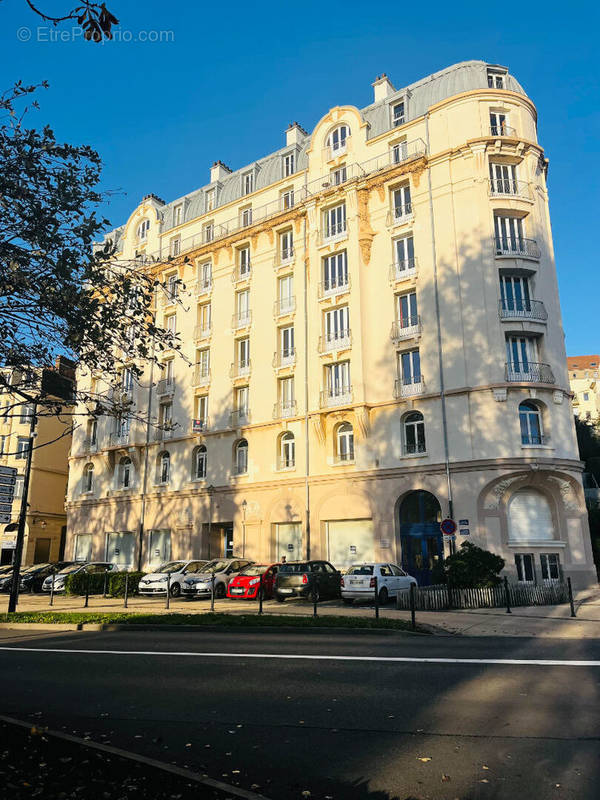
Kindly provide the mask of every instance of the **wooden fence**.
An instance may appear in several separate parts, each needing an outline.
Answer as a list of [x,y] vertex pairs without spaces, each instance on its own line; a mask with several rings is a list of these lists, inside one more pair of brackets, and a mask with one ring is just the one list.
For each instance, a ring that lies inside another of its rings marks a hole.
[[[415,590],[415,609],[433,611],[440,610],[478,608],[506,608],[507,601],[505,585],[501,584],[495,587],[461,589],[444,585],[420,587]],[[546,585],[531,585],[531,586],[508,584],[509,600],[511,607],[551,605],[568,602],[568,588],[566,583],[554,583]],[[408,592],[398,593],[397,608],[410,610],[410,596]]]

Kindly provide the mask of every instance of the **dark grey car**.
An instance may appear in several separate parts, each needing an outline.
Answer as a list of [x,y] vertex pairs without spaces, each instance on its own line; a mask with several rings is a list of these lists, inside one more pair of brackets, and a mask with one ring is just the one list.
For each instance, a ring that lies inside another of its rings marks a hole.
[[283,602],[289,597],[302,597],[312,599],[314,590],[317,600],[327,598],[332,599],[341,597],[341,573],[328,562],[323,560],[310,560],[283,563],[279,568],[275,591],[275,597],[278,602]]

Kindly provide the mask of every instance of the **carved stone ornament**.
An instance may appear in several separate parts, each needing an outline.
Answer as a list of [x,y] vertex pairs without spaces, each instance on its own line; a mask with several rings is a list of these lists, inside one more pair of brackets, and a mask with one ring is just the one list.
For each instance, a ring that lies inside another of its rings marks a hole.
[[553,402],[556,404],[561,404],[563,403],[564,395],[562,391],[557,390],[553,392]]
[[502,480],[494,486],[484,506],[484,510],[498,510],[502,496],[506,491],[515,481],[519,480],[519,476],[509,478]]
[[313,416],[311,419],[314,431],[320,444],[324,444],[325,440],[325,432],[321,415]]
[[370,426],[369,415],[367,409],[363,408],[356,408],[355,411],[355,416],[358,428],[363,439],[368,437],[370,430]]
[[372,243],[375,233],[371,227],[368,209],[369,192],[365,189],[357,191],[358,209],[358,229],[359,227],[358,237],[362,260],[365,265],[369,265],[371,254],[371,249]]
[[580,511],[580,504],[577,498],[572,485],[569,481],[554,477],[549,478],[559,486],[559,491],[565,510],[570,511]]
[[494,400],[497,402],[503,402],[507,400],[507,388],[499,388],[497,389],[492,389]]

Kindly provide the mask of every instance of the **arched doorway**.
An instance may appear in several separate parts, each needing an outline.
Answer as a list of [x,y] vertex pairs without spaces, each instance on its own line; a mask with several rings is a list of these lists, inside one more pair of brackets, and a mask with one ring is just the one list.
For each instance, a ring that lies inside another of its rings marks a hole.
[[420,585],[431,585],[431,572],[435,563],[443,557],[442,535],[439,527],[442,517],[440,504],[434,495],[424,490],[416,490],[408,494],[401,503],[399,512],[402,556],[402,566],[410,574],[415,577]]

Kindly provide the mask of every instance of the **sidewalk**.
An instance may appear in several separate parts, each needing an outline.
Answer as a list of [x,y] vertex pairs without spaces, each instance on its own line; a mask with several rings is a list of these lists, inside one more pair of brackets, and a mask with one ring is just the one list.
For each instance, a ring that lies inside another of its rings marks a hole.
[[[570,605],[523,607],[513,609],[511,614],[507,614],[505,609],[483,609],[431,612],[417,611],[418,624],[430,626],[435,633],[471,636],[512,636],[587,639],[600,637],[600,588],[578,593],[575,602],[577,618],[570,618]],[[84,609],[84,597],[54,596],[54,605],[50,608],[48,595],[23,595],[19,597],[18,611],[58,612],[62,611],[106,613],[118,612],[163,614],[168,613],[203,614],[210,613],[210,602],[206,600],[191,601],[172,598],[169,610],[165,606],[165,598],[129,598],[127,610],[123,606],[123,600],[90,595],[88,608]],[[336,600],[319,602],[318,615],[374,617],[374,607],[369,605],[347,606]],[[294,601],[281,604],[271,600],[264,603],[264,614],[291,615],[312,615],[312,604]],[[252,601],[216,600],[215,611],[233,614],[257,614],[258,604]],[[410,620],[410,612],[397,610],[390,605],[380,609],[380,617]],[[0,599],[0,612],[7,611],[8,597]]]

